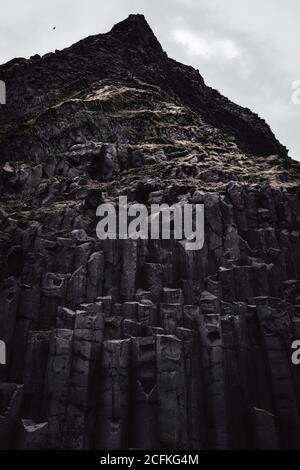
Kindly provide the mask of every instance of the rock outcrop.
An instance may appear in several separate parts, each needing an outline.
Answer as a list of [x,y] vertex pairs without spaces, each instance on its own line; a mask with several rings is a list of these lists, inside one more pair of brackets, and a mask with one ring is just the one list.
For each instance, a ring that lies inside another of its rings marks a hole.
[[[300,449],[300,368],[291,363],[291,343],[300,337],[300,164],[292,160],[263,120],[207,87],[198,72],[167,57],[142,15],[133,15],[106,34],[90,37],[64,50],[27,60],[18,58],[0,67],[0,77],[7,85],[7,105],[0,107],[0,338],[6,345],[7,364],[0,367],[0,449]],[[186,252],[182,243],[170,240],[99,240],[96,236],[96,207],[103,202],[114,202],[123,194],[132,202],[205,204],[205,242],[202,251]]]

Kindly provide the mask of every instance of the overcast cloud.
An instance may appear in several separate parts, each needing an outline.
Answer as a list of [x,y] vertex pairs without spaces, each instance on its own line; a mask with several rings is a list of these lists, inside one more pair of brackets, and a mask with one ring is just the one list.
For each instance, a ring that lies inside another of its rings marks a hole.
[[210,0],[84,0],[10,0],[4,4],[2,0],[0,20],[0,62],[3,63],[15,57],[28,57],[36,53],[42,54],[66,47],[89,35],[106,32],[117,22],[125,18],[131,13],[143,13],[169,56],[198,69],[208,85],[217,89],[232,100],[255,111],[268,122],[281,142],[289,148],[291,156],[300,160],[300,142],[299,138],[300,106],[292,103],[292,83],[300,79],[300,29],[298,23],[300,16],[300,0]]

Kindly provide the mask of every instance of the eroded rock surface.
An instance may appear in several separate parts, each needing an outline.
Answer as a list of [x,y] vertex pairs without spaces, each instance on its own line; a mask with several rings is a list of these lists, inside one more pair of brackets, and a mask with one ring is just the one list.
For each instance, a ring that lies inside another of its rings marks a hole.
[[[300,243],[299,164],[291,159],[263,120],[207,87],[198,72],[167,57],[144,18],[136,14],[113,28],[108,34],[90,37],[65,50],[28,59],[16,59],[0,67],[0,78],[7,83],[7,105],[0,107],[0,337],[7,345],[7,366],[0,366],[0,448],[27,449],[279,449],[300,449],[300,369],[291,364],[291,343],[300,337]],[[98,240],[96,236],[96,207],[103,202],[114,202],[121,195],[142,204],[188,202],[205,205],[205,241],[203,250],[188,253],[180,242],[145,240]]]

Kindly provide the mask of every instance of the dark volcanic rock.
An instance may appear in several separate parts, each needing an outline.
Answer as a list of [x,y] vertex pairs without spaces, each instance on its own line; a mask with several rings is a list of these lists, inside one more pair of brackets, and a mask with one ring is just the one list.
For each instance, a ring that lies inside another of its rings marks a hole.
[[[265,122],[253,113],[234,104],[206,85],[198,72],[167,57],[142,15],[133,15],[106,34],[90,37],[58,53],[13,60],[0,67],[0,78],[7,83],[7,105],[0,108],[0,340],[6,341],[7,364],[0,367],[0,448],[19,449],[291,449],[300,449],[300,371],[291,364],[291,343],[300,336],[300,241],[299,164],[288,157],[286,149],[278,142]],[[205,241],[203,250],[188,253],[180,242],[152,240],[126,241],[118,240],[100,241],[96,236],[96,208],[102,202],[115,202],[119,195],[126,195],[129,201],[150,204],[185,202],[205,205]]]

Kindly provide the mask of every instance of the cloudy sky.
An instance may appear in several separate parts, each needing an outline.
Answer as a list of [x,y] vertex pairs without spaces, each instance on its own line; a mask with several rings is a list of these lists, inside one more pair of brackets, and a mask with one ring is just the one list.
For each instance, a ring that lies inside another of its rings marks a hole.
[[298,24],[300,16],[300,4],[299,0],[208,0],[28,0],[11,0],[1,3],[0,28],[0,64],[16,57],[28,57],[36,53],[43,54],[56,49],[61,49],[89,35],[107,32],[117,22],[125,18],[131,13],[143,13],[169,56],[199,69],[207,84],[217,89],[232,100],[255,111],[269,123],[280,141],[290,149],[290,155],[300,161],[300,141],[299,137],[300,111],[300,92],[295,92],[295,104],[292,99],[293,85],[300,87],[300,29]]

